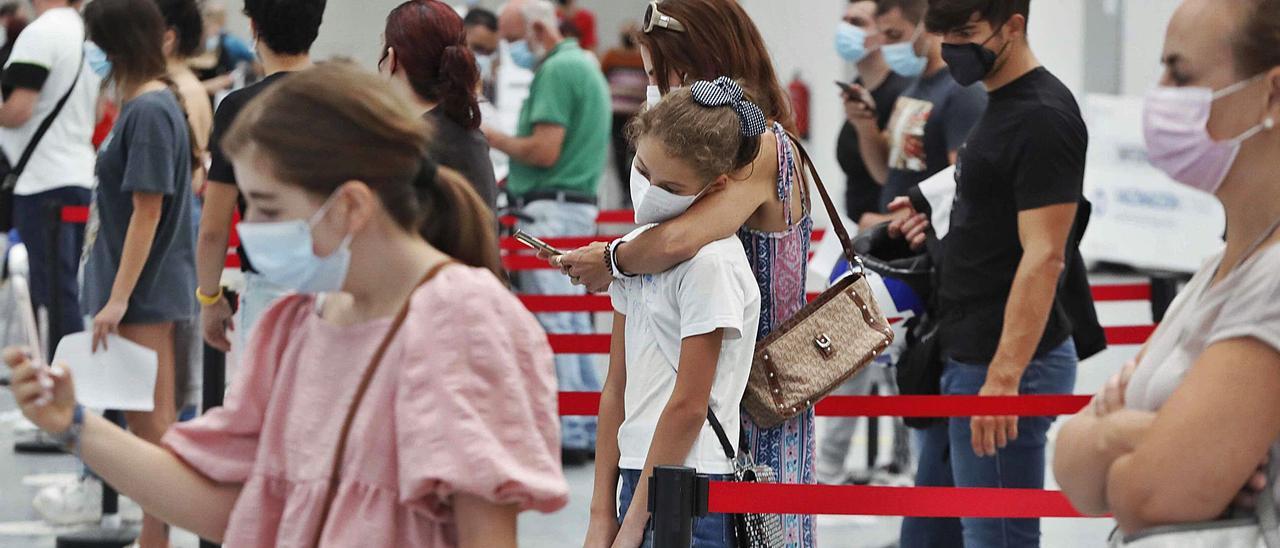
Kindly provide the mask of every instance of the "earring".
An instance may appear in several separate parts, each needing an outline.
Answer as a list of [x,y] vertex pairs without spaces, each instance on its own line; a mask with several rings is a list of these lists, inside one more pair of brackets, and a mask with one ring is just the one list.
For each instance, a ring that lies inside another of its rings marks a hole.
[[1274,128],[1276,124],[1274,117],[1267,117],[1263,123],[1263,128],[1266,130],[1270,130]]

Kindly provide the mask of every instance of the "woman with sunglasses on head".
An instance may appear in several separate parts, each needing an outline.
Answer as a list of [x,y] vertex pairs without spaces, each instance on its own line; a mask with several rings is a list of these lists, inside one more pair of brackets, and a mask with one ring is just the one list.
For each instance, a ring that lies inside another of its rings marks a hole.
[[[684,213],[628,241],[586,246],[552,261],[591,290],[600,291],[617,278],[662,272],[693,257],[704,245],[736,234],[746,249],[762,298],[757,340],[762,340],[806,304],[804,283],[812,228],[806,185],[800,173],[800,155],[791,133],[794,123],[789,101],[779,82],[760,32],[742,7],[734,0],[670,0],[649,3],[637,38],[650,80],[651,101],[673,89],[724,75],[741,83],[757,101],[769,123],[755,160],[731,175],[724,190],[704,197]],[[759,463],[771,466],[781,483],[816,483],[814,417],[812,408],[774,428],[759,428],[744,412],[745,446]],[[788,515],[783,517],[787,546],[809,547],[814,545],[813,516]],[[633,167],[631,183],[633,202],[639,207],[649,186]]]
[[[265,91],[240,114],[221,145],[232,161],[250,206],[238,230],[261,275],[297,293],[277,300],[258,322],[223,407],[169,429],[161,447],[145,443],[78,406],[69,372],[32,363],[21,349],[8,349],[3,357],[13,371],[12,391],[26,416],[74,450],[109,483],[167,522],[230,546],[385,546],[499,548],[516,546],[517,514],[524,510],[554,511],[566,505],[568,492],[558,457],[556,390],[550,348],[537,322],[495,276],[499,266],[493,216],[458,173],[426,160],[427,128],[419,113],[383,79],[338,62],[292,75]],[[460,250],[452,257],[439,250],[446,244]]]

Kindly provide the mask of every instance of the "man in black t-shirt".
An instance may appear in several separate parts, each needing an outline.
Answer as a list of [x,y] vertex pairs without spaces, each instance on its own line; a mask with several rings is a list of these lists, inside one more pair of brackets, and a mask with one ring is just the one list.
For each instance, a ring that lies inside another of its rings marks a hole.
[[[1072,92],[1038,63],[1025,38],[1030,0],[930,0],[926,29],[944,36],[943,53],[952,76],[962,85],[982,80],[989,93],[988,107],[958,154],[955,174],[956,188],[940,269],[939,303],[941,352],[945,362],[941,390],[948,395],[1014,396],[1029,394],[1064,394],[1073,392],[1078,355],[1072,336],[1073,327],[1059,289],[1068,257],[1074,257],[1073,228],[1081,199],[1088,135]],[[935,429],[926,432],[921,454],[949,454],[949,461],[919,463],[921,469],[950,471],[954,485],[964,487],[1043,488],[1046,439],[1051,417],[975,417],[951,419],[943,424],[945,435]],[[1038,519],[968,519],[961,520],[965,546],[1037,546],[1040,540]],[[902,546],[952,545],[961,539],[929,535],[942,529],[937,521],[905,520]],[[898,200],[890,208],[910,210],[907,200]]]
[[[847,6],[839,33],[849,32],[848,41],[862,38],[863,44],[842,45],[843,36],[837,39],[837,51],[845,61],[856,63],[858,75],[855,84],[868,91],[874,100],[876,126],[882,132],[887,125],[898,97],[914,79],[898,75],[888,67],[878,46],[882,39],[875,20],[876,4],[875,0],[851,0]],[[849,219],[859,221],[864,213],[880,211],[881,186],[868,171],[859,144],[858,134],[853,124],[855,120],[852,112],[846,112],[848,119],[843,125],[838,137],[836,151],[838,161],[847,178],[846,211]],[[848,111],[856,105],[855,98],[842,93]]]
[[210,146],[211,158],[197,247],[197,297],[200,301],[204,340],[210,345],[225,352],[230,351],[233,342],[226,336],[229,328],[236,333],[237,351],[242,348],[253,325],[269,303],[286,291],[266,282],[257,275],[243,249],[238,249],[245,278],[245,288],[241,295],[238,321],[232,324],[230,304],[223,295],[220,281],[225,262],[233,216],[237,209],[244,214],[244,202],[236,185],[236,177],[230,161],[221,150],[221,137],[231,126],[237,116],[252,99],[290,72],[304,70],[312,65],[309,51],[318,34],[326,2],[322,0],[245,0],[245,12],[255,26],[257,50],[268,76],[257,83],[232,93],[222,100],[215,114]]

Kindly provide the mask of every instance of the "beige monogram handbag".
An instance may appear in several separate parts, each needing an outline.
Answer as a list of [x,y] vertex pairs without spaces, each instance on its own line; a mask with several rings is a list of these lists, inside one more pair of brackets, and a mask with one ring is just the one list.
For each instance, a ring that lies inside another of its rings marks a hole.
[[773,427],[807,410],[872,361],[889,347],[895,336],[876,302],[840,216],[807,153],[793,137],[794,143],[820,194],[845,255],[855,272],[824,292],[757,344],[743,406],[760,427]]

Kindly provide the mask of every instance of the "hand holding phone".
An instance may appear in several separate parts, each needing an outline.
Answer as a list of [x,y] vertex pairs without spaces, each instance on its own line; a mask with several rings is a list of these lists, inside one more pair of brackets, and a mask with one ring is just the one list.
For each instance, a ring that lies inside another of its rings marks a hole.
[[38,406],[48,405],[52,400],[53,379],[49,377],[49,368],[42,354],[43,342],[41,338],[32,304],[28,282],[23,276],[13,276],[10,280],[13,292],[13,296],[23,328],[27,350],[31,362],[38,368],[40,383],[45,392],[37,402]]
[[553,256],[564,255],[562,251],[550,245],[538,238],[528,234],[521,230],[517,230],[513,236],[519,242],[531,248]]

